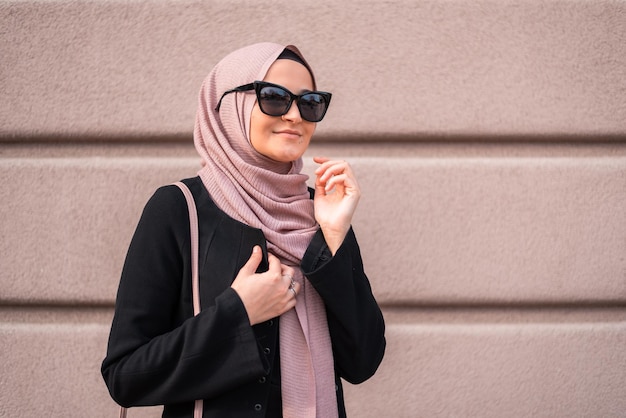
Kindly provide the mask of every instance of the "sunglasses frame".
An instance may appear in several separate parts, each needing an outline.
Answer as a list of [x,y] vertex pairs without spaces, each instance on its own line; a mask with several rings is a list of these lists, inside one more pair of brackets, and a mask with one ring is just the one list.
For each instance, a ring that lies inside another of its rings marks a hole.
[[[228,94],[236,92],[243,92],[253,90],[255,91],[261,112],[269,116],[277,117],[285,115],[290,109],[295,99],[299,111],[302,118],[307,121],[316,123],[321,121],[324,117],[328,109],[332,95],[330,92],[318,91],[307,91],[300,95],[294,94],[286,88],[280,85],[263,81],[255,81],[252,83],[246,84],[227,91],[222,95],[214,111],[219,111],[223,98]],[[290,99],[289,103],[285,111],[281,114],[276,115],[268,113],[264,110],[260,96],[261,90],[265,87],[272,87],[280,89],[284,91],[289,95]],[[310,120],[304,117],[302,112],[300,100],[302,97],[310,94],[317,94],[323,97],[325,101],[324,111],[318,120]]]

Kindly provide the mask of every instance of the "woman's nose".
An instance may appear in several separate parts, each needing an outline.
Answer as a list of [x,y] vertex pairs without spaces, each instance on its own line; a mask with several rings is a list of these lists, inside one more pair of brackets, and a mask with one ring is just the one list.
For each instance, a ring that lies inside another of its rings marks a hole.
[[296,102],[295,100],[291,103],[290,107],[287,112],[282,116],[283,120],[294,122],[294,123],[302,121],[301,115]]

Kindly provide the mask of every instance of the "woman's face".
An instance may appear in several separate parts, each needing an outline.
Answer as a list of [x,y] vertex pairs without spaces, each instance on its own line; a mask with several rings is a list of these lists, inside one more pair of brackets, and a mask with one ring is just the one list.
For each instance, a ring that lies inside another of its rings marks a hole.
[[[250,141],[255,150],[265,156],[275,161],[282,162],[291,162],[301,157],[307,149],[317,124],[302,119],[295,100],[286,114],[282,116],[270,116],[261,112],[258,103],[254,105],[251,116],[250,129]],[[271,65],[263,81],[269,82],[283,86],[295,94],[300,94],[307,90],[313,90],[313,83],[311,75],[305,66],[295,61],[288,59],[278,59]]]

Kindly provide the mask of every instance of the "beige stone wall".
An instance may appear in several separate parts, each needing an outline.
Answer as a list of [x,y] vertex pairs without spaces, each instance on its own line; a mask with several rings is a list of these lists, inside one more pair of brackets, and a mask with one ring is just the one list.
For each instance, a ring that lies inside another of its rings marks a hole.
[[[625,417],[626,411],[626,6],[625,0],[401,1],[325,0],[305,2],[275,0],[207,1],[1,0],[0,9],[0,417],[112,417],[117,413],[99,373],[123,257],[142,207],[156,187],[194,174],[199,164],[191,143],[197,92],[204,76],[224,54],[242,45],[265,40],[297,44],[316,70],[320,87],[334,92],[332,107],[306,157],[308,173],[312,168],[310,157],[319,153],[352,161],[364,193],[355,224],[372,285],[387,318],[388,351],[377,375],[363,385],[346,387],[350,417]],[[158,408],[132,410],[133,417],[159,417]]]

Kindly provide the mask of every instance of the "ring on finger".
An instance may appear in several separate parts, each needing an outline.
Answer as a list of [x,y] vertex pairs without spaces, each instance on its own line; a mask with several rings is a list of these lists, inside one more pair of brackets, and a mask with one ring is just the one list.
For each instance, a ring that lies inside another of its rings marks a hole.
[[294,296],[294,298],[298,296],[297,295],[296,291],[294,287],[290,286],[289,289],[293,294]]

